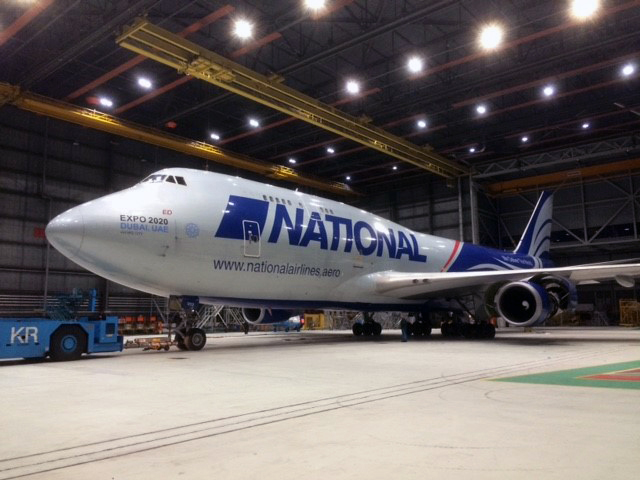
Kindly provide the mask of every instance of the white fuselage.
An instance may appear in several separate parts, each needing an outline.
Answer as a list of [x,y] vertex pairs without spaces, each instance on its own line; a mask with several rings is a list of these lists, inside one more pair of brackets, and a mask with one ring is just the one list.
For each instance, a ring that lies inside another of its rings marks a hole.
[[376,272],[392,271],[411,272],[442,271],[460,250],[460,242],[415,232],[372,214],[337,202],[261,183],[209,172],[175,168],[161,171],[156,174],[184,178],[186,185],[164,181],[140,183],[128,189],[85,203],[58,216],[47,226],[47,235],[56,248],[80,265],[99,275],[132,288],[159,295],[191,295],[235,305],[314,305],[318,307],[345,306],[349,304],[412,304],[372,293]]

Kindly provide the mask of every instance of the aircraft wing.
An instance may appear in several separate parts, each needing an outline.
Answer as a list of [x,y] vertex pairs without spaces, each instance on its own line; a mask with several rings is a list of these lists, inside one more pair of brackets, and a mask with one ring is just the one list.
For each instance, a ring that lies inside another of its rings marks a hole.
[[459,295],[481,290],[496,282],[526,280],[538,274],[561,276],[576,284],[585,283],[591,283],[607,280],[615,280],[621,285],[627,287],[633,286],[635,277],[640,277],[640,263],[633,264],[616,264],[588,265],[540,269],[531,269],[488,271],[458,272],[404,273],[390,271],[374,274],[375,291],[380,294],[396,298],[416,300],[445,295]]

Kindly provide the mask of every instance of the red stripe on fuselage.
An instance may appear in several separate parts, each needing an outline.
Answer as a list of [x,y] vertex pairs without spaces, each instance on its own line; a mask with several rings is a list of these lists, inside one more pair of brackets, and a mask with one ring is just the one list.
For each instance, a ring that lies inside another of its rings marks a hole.
[[453,261],[460,247],[461,242],[460,241],[456,241],[452,252],[444,267],[441,270],[442,272],[447,271],[450,265]]

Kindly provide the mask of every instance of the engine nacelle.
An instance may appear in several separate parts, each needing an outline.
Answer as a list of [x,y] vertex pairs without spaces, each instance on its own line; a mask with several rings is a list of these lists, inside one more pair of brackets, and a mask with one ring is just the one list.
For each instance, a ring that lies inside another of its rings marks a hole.
[[255,325],[260,324],[270,324],[282,322],[289,320],[290,318],[300,314],[301,313],[293,310],[282,310],[258,308],[241,308],[242,316],[247,323]]
[[511,325],[524,327],[539,324],[548,319],[554,309],[554,304],[544,287],[538,284],[526,281],[518,281],[504,284],[497,291],[492,301],[492,305],[499,316],[505,319]]

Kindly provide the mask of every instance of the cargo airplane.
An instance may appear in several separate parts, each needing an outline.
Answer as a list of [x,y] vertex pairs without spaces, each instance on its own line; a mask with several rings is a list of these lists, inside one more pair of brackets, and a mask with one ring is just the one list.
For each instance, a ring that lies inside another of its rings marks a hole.
[[[634,286],[634,277],[640,276],[640,264],[600,264],[555,268],[549,259],[552,206],[552,193],[542,193],[518,246],[512,253],[417,232],[360,209],[320,197],[226,175],[183,168],[168,168],[152,174],[134,186],[80,205],[55,217],[46,228],[47,238],[58,251],[86,269],[119,284],[156,295],[187,299],[191,302],[241,307],[245,320],[251,323],[273,323],[283,321],[305,309],[342,309],[366,312],[399,311],[418,313],[418,321],[412,326],[415,334],[430,334],[429,313],[440,307],[464,312],[476,320],[466,329],[481,337],[493,337],[496,329],[486,320],[496,316],[517,327],[541,324],[559,310],[572,308],[576,298],[575,285],[583,281],[614,280],[627,287]],[[178,330],[178,346],[198,350],[207,342],[203,331],[186,323]],[[364,323],[353,324],[354,335],[379,335],[382,327],[366,313]],[[448,334],[449,326],[443,323],[443,333]]]

